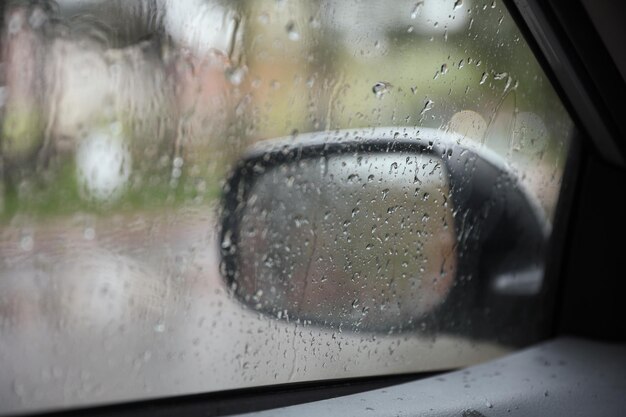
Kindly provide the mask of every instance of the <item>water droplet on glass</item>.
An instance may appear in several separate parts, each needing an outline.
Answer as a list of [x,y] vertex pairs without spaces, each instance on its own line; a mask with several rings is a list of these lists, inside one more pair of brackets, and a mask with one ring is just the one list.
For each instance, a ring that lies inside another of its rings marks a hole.
[[84,239],[89,240],[93,240],[95,237],[95,232],[94,228],[90,227],[86,227],[83,232],[83,235]]
[[295,22],[291,21],[286,25],[286,29],[288,34],[288,38],[292,41],[297,41],[300,39],[300,35],[296,28]]
[[410,16],[412,20],[413,19],[416,19],[421,13],[422,8],[424,4],[424,1],[420,1],[415,4]]
[[20,241],[20,246],[22,250],[26,251],[30,251],[33,249],[34,245],[34,240],[32,236],[33,235],[28,234],[23,236],[22,237]]
[[227,249],[231,247],[232,243],[231,236],[233,235],[229,229],[224,235],[221,245],[223,249]]
[[234,85],[240,85],[243,81],[245,77],[246,73],[246,69],[242,67],[237,67],[239,68],[233,68],[226,71],[226,76],[230,83]]
[[77,177],[85,198],[102,202],[119,198],[127,184],[130,177],[132,164],[130,150],[119,123],[113,123],[103,129],[96,129],[89,133],[87,137],[82,140],[78,147],[76,158]]
[[382,81],[380,81],[375,84],[372,88],[373,93],[378,97],[380,98],[381,97],[388,92],[391,85],[390,83]]
[[47,22],[49,17],[47,13],[42,9],[38,7],[31,13],[31,15],[29,19],[29,24],[30,24],[32,28],[39,28],[43,26],[43,24]]
[[508,75],[508,73],[506,72],[501,72],[503,73],[498,73],[494,74],[494,80],[501,80],[505,79]]
[[431,110],[434,104],[435,103],[431,100],[429,99],[427,100],[426,100],[423,108],[420,113],[420,115],[423,115],[430,110]]

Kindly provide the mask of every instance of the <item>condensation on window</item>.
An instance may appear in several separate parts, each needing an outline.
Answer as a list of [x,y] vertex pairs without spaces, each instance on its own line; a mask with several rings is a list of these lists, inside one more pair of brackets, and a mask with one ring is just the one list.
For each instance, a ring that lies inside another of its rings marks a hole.
[[[475,149],[484,149],[498,156],[536,202],[549,226],[555,214],[573,123],[501,1],[463,0],[376,1],[204,0],[59,0],[55,1],[8,1],[3,10],[0,85],[0,412],[32,411],[291,382],[448,369],[487,360],[512,349],[504,342],[462,334],[397,330],[390,322],[393,315],[367,317],[378,328],[359,331],[336,322],[333,311],[317,311],[310,302],[308,316],[323,317],[330,325],[268,315],[242,304],[220,272],[221,203],[229,173],[256,142],[281,137],[303,140],[309,132],[363,132],[371,128],[392,132],[440,131]],[[414,194],[421,208],[401,214],[424,217],[451,192],[443,168],[429,193]],[[416,249],[422,259],[437,259],[437,241],[450,250],[455,234],[430,232],[430,242]],[[366,226],[381,239],[376,254],[386,254],[385,234],[399,231],[399,221],[377,225],[374,219]],[[439,304],[453,284],[455,263],[426,265],[425,269],[446,271],[448,281],[431,304]],[[376,284],[362,285],[350,304],[363,313]],[[318,204],[316,198],[284,188],[276,195],[295,204]],[[330,220],[338,223],[354,209],[335,204]],[[437,217],[451,223],[458,212],[451,205]],[[405,160],[385,155],[381,163],[403,165]],[[412,307],[411,293],[402,293],[396,301]],[[328,261],[337,250],[329,240],[323,255]],[[354,196],[366,213],[369,195]],[[269,289],[256,295],[272,304]],[[272,198],[260,184],[260,198]],[[300,243],[285,238],[283,248]],[[271,221],[281,230],[277,211]],[[421,268],[411,260],[405,268]],[[426,159],[424,168],[437,163]]]

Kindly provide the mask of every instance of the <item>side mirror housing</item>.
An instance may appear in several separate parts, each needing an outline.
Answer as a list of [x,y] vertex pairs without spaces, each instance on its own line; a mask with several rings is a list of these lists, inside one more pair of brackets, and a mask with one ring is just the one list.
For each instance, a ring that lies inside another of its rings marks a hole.
[[479,337],[506,337],[506,327],[522,322],[530,323],[529,339],[542,331],[534,328],[535,307],[542,297],[544,256],[550,227],[542,211],[500,157],[456,135],[432,129],[415,130],[381,128],[308,134],[263,142],[252,148],[236,166],[224,187],[221,238],[222,273],[237,299],[249,307],[269,316],[344,330],[385,333],[407,331],[451,332]]

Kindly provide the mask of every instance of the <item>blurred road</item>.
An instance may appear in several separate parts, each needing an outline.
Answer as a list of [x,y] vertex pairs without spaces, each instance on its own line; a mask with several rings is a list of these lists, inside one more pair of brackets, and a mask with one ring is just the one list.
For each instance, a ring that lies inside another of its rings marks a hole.
[[0,406],[1,413],[80,405],[298,381],[449,368],[477,362],[505,353],[502,347],[443,336],[425,339],[411,334],[396,336],[342,333],[267,318],[247,309],[229,297],[219,274],[214,209],[208,206],[157,212],[113,215],[105,218],[82,215],[36,223],[18,218],[0,231]]

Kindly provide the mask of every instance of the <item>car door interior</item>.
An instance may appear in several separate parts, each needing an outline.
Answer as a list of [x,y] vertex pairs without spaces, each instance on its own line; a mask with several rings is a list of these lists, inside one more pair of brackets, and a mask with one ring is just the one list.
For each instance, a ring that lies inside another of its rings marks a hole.
[[566,416],[579,415],[612,416],[621,415],[626,407],[626,397],[622,394],[626,388],[626,346],[615,345],[570,338],[559,338],[535,346],[494,361],[434,377],[358,394],[306,404],[244,415],[249,416],[317,416],[321,415],[338,416],[393,416],[400,415],[477,417],[486,416]]

